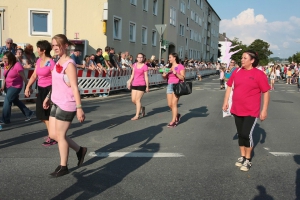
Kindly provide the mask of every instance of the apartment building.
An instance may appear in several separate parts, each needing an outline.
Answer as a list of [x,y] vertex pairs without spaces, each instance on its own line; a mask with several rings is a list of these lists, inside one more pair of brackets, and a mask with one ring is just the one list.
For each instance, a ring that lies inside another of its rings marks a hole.
[[157,0],[88,0],[84,1],[80,0],[57,0],[53,1],[39,0],[12,0],[0,0],[0,45],[5,45],[6,38],[12,38],[19,46],[28,43],[34,45],[40,40],[50,40],[55,35],[59,33],[64,33],[74,43],[82,49],[83,53],[82,58],[85,54],[89,55],[95,52],[98,47],[104,49],[105,46],[110,46],[115,48],[117,52],[128,51],[134,56],[141,51],[148,57],[155,55],[158,59],[159,49],[159,38],[154,24],[162,24],[163,20],[163,1]]
[[167,59],[168,53],[177,52],[182,60],[184,58],[208,61],[217,61],[218,51],[218,38],[220,18],[208,2],[207,0],[169,0],[165,1],[164,22],[168,25],[163,35],[163,39],[166,40],[169,46],[163,54],[163,58]]

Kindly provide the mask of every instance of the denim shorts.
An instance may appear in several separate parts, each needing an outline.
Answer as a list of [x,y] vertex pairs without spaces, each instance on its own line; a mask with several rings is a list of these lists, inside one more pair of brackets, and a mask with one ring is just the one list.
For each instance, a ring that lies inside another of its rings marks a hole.
[[59,120],[64,121],[72,122],[73,119],[76,114],[76,111],[71,112],[62,110],[62,109],[57,106],[58,105],[53,104],[50,112],[50,116],[53,117],[54,117]]
[[173,86],[175,84],[171,83],[169,84],[168,84],[166,93],[169,94],[170,94],[174,93]]

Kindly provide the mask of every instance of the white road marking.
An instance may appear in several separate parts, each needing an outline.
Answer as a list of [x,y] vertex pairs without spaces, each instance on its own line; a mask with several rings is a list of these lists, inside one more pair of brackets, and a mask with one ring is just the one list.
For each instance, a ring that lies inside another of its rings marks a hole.
[[287,152],[268,152],[271,154],[275,156],[291,156],[295,155],[295,153]]
[[268,147],[264,147],[265,150],[269,151],[270,149]]
[[203,89],[195,89],[198,90],[205,90]]
[[293,91],[294,92],[296,90],[286,90],[289,91]]
[[180,153],[160,153],[142,152],[90,152],[88,155],[91,157],[148,157],[146,158],[151,157],[184,157],[184,155]]

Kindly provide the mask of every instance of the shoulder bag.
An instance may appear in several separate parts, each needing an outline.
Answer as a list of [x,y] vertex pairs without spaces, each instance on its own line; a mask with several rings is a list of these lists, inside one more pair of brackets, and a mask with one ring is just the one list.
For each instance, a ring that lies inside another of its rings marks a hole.
[[178,84],[174,84],[173,87],[174,94],[177,96],[188,95],[192,93],[192,82],[189,82],[185,81],[185,78],[183,82],[179,82]]

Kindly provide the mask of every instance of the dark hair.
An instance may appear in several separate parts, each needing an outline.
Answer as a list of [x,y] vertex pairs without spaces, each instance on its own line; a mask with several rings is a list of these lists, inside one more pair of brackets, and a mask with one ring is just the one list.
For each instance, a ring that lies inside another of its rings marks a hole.
[[21,48],[19,48],[15,51],[19,51],[18,50],[22,51],[23,54],[24,50]]
[[46,40],[41,40],[37,42],[36,46],[39,48],[40,48],[41,51],[45,51],[45,56],[51,58],[51,54],[50,53],[52,49],[52,47],[50,43]]
[[259,63],[259,60],[257,52],[256,52],[252,50],[249,50],[243,53],[247,53],[251,58],[251,60],[254,59],[254,62],[252,64],[253,67],[257,67]]
[[6,51],[3,56],[5,55],[8,59],[8,65],[11,65],[12,68],[16,63],[17,62],[16,59],[15,55],[11,52],[10,51]]
[[90,57],[89,55],[85,55],[84,60],[85,62],[86,60],[86,59]]
[[[179,64],[180,64],[180,60],[178,54],[176,53],[172,53],[168,54],[173,56],[174,58],[175,56],[176,63]],[[168,68],[171,68],[172,66],[171,62],[168,66]]]
[[110,47],[108,46],[105,47],[105,52],[106,52],[110,51]]
[[96,51],[97,54],[99,52],[103,50],[100,48],[99,47]]
[[[142,55],[143,57],[142,63],[145,63],[146,62],[146,58],[145,54],[141,53],[138,53],[136,57],[138,57],[138,55]],[[137,59],[136,58],[136,60],[137,60]]]

